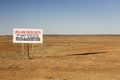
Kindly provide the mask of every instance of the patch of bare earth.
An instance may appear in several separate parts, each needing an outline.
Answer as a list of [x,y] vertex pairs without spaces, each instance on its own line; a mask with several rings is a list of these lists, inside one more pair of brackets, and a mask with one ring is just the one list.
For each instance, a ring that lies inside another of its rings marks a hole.
[[[42,44],[33,44],[34,46],[34,53],[29,55],[33,58],[28,60],[26,50],[25,53],[21,55],[21,44],[15,44],[12,43],[12,39],[13,38],[8,38],[6,39],[10,41],[9,43],[0,43],[2,46],[0,44],[0,80],[120,80],[120,36],[100,35],[87,35],[75,35],[67,36],[63,35],[59,36],[55,35],[45,35],[44,38],[44,43]],[[2,41],[6,38],[0,37],[1,42]],[[5,44],[9,45],[5,47]],[[14,44],[11,46],[10,44]]]

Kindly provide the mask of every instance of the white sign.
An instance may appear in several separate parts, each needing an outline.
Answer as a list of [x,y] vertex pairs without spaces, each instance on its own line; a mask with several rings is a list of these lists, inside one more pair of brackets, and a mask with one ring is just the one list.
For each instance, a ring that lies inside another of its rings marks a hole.
[[43,43],[43,30],[41,29],[13,29],[13,43]]

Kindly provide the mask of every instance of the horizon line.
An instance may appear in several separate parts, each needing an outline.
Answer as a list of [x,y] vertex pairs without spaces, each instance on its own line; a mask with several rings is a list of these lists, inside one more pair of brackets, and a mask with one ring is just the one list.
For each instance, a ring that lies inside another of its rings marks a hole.
[[[115,36],[118,35],[116,36],[120,36],[120,34],[42,34],[45,35],[59,35],[57,36],[62,35],[69,35],[67,36],[72,35],[99,35],[97,36],[102,35],[110,35],[113,36],[111,35]],[[13,34],[7,34],[9,35],[4,34],[6,35],[0,35],[1,36],[13,36]]]

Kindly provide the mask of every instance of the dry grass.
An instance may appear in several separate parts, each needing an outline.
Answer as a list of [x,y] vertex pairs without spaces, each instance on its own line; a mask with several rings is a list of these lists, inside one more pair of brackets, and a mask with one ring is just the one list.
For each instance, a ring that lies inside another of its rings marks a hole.
[[[120,80],[120,57],[119,59],[120,53],[120,36],[111,36],[99,35],[89,36],[90,35],[79,36],[73,35],[69,36],[65,36],[48,35],[44,36],[44,43],[42,44],[34,44],[34,54],[31,54],[31,57],[33,57],[33,59],[27,59],[27,55],[26,52],[23,56],[19,55],[21,54],[20,50],[21,50],[20,46],[22,46],[19,44],[13,44],[14,46],[11,47],[7,46],[4,48],[0,45],[0,72],[0,80]],[[0,43],[3,44],[12,44],[12,39],[13,38],[7,38],[7,40],[11,41],[11,43]],[[0,40],[2,41],[4,40],[1,36]],[[12,50],[12,52],[16,52],[18,53],[13,53],[9,54]],[[19,47],[14,47],[17,46]]]

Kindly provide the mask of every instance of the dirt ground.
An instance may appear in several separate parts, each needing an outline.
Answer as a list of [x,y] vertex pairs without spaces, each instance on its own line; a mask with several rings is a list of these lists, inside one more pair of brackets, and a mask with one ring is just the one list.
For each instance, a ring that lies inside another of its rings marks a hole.
[[[12,41],[12,37],[0,37],[0,80],[120,80],[120,36],[118,35],[45,35],[43,40],[44,44],[33,44],[34,48],[33,49],[33,54],[31,51],[30,54],[31,59],[28,59],[27,54],[26,48],[26,44],[24,44],[24,53],[21,52],[21,44],[13,44]],[[30,50],[31,48],[31,43],[30,45]]]

